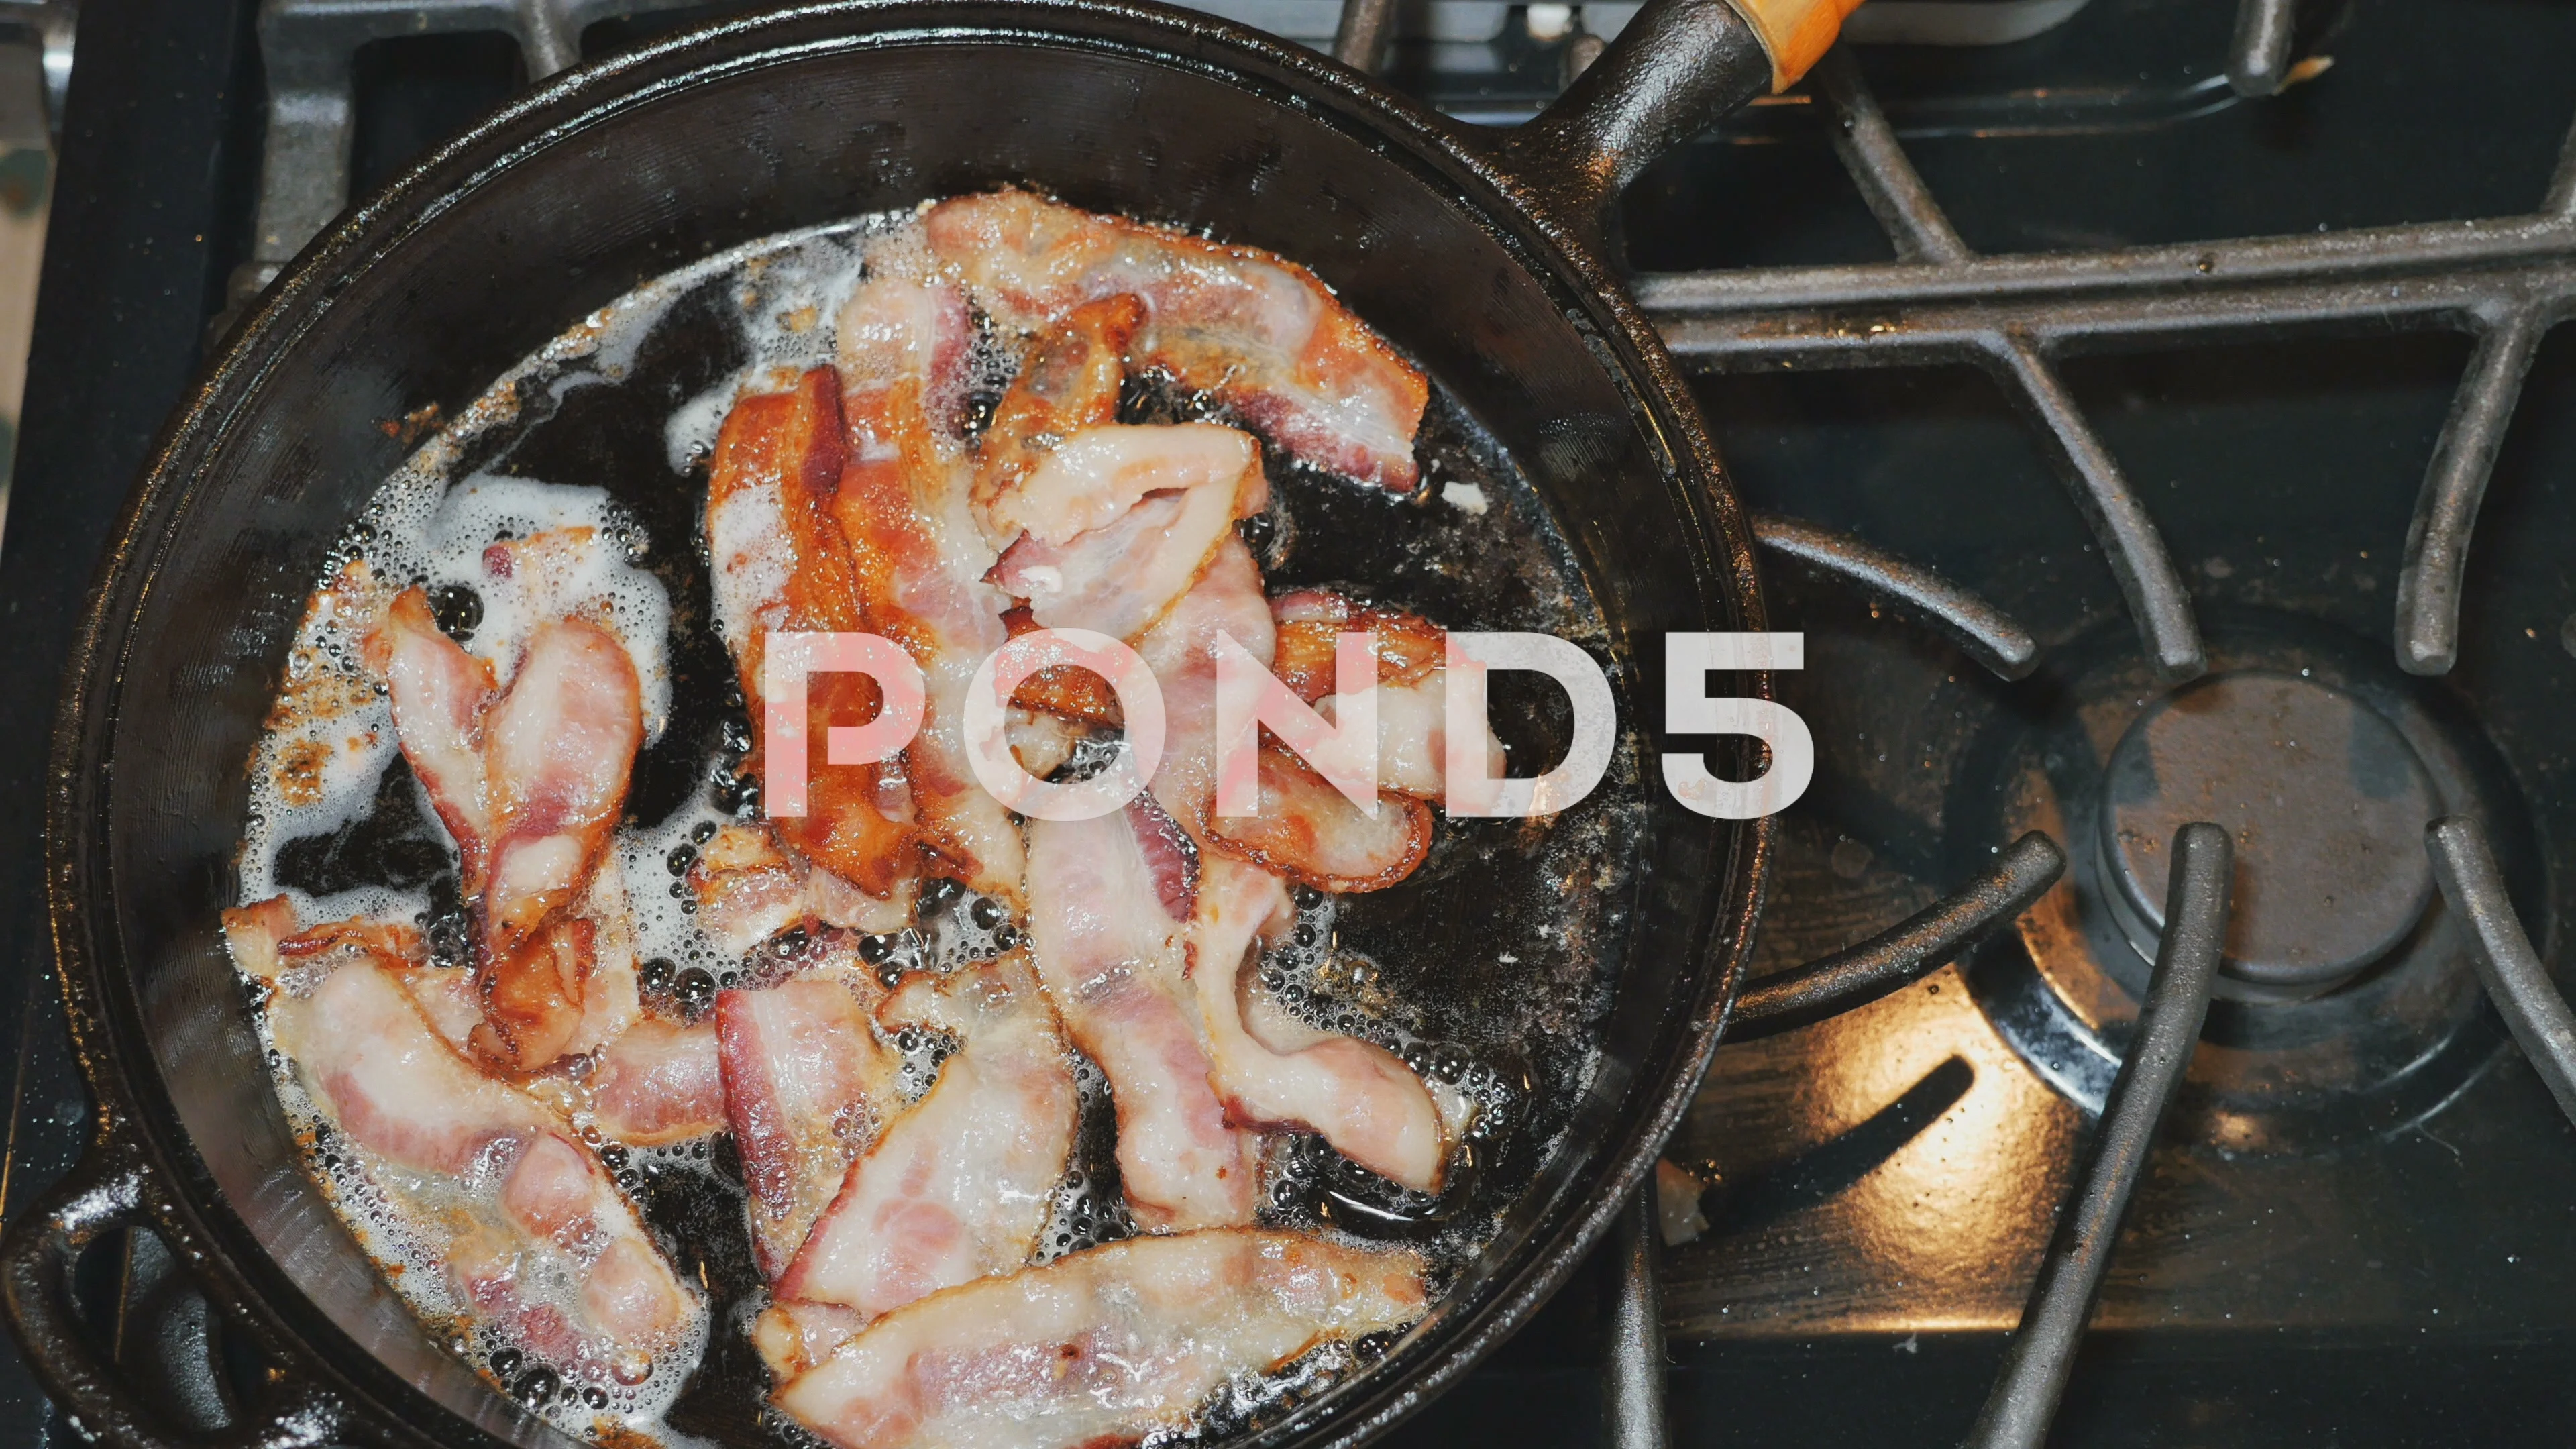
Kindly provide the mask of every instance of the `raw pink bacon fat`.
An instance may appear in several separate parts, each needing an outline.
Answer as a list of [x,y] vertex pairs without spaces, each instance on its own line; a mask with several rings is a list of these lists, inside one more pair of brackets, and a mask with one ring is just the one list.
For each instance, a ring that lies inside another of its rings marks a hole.
[[914,975],[877,1013],[888,1024],[926,1027],[959,1040],[930,1092],[892,1124],[875,1147],[851,1166],[835,1199],[775,1286],[779,1302],[840,1305],[861,1323],[938,1290],[992,1274],[1013,1272],[1028,1264],[1069,1161],[1078,1114],[1073,1075],[1050,1007],[1026,961],[1011,957],[943,980]]
[[[446,1235],[445,1255],[456,1296],[567,1374],[593,1373],[628,1385],[642,1381],[656,1356],[691,1346],[702,1327],[702,1305],[672,1271],[624,1198],[567,1123],[530,1096],[481,1074],[434,1031],[403,984],[401,960],[383,957],[362,932],[323,935],[318,951],[294,935],[294,912],[282,898],[226,913],[226,935],[237,964],[269,986],[264,1008],[273,1040],[330,1124],[392,1172],[370,1171],[373,1189],[400,1204],[416,1232]],[[428,1174],[436,1187],[415,1187],[413,1174]]]
[[638,1021],[601,1052],[587,1084],[592,1110],[606,1134],[630,1145],[663,1145],[723,1131],[727,1124],[718,1035],[712,1022],[685,1027],[657,1018]]
[[474,923],[474,950],[484,1018],[470,1038],[478,1056],[520,1072],[546,1066],[572,1045],[591,1000],[604,934],[622,930],[622,898],[580,912],[624,802],[631,768],[644,735],[640,681],[623,644],[603,627],[580,617],[542,623],[530,636],[507,688],[496,694],[491,671],[439,631],[420,588],[398,594],[366,644],[371,665],[388,682],[397,736],[459,852],[463,889]]
[[783,1272],[840,1186],[848,1166],[873,1142],[894,1104],[895,1061],[869,1030],[868,1015],[878,995],[865,971],[803,976],[760,989],[724,991],[716,998],[715,1019],[727,1106],[744,1170],[756,1257],[767,1276]]
[[1210,1393],[1235,1375],[1273,1369],[1319,1343],[1402,1326],[1420,1316],[1425,1303],[1420,1261],[1407,1251],[1370,1252],[1293,1233],[1220,1229],[1110,1244],[1009,1277],[988,1279],[923,1300],[878,1322],[780,1391],[777,1403],[840,1449],[1062,1449],[1129,1442],[1186,1423]]
[[1420,477],[1412,446],[1429,394],[1425,380],[1304,269],[1270,255],[1081,211],[1019,191],[1005,191],[953,199],[929,209],[924,225],[933,254],[960,273],[985,307],[1027,328],[1099,298],[1130,294],[1144,300],[1147,317],[1127,347],[1130,365],[1168,371],[1186,387],[1215,391],[1281,448],[1325,468],[1402,493]]
[[1168,884],[1177,868],[1159,831],[1139,832],[1131,810],[1085,822],[1033,821],[1030,827],[1031,942],[1040,974],[1072,1040],[1107,1074],[1118,1119],[1117,1157],[1128,1202],[1141,1224],[1169,1230],[1250,1223],[1256,1203],[1258,1142],[1253,1135],[1228,1124],[1216,1090],[1199,1013],[1187,993],[1182,932],[1188,911]]

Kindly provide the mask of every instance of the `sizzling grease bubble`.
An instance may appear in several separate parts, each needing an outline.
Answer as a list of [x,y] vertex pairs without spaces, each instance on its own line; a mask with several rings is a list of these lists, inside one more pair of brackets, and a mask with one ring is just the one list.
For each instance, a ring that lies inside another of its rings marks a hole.
[[666,820],[647,827],[631,823],[617,833],[616,850],[630,888],[629,901],[638,958],[650,964],[655,958],[673,964],[672,976],[678,975],[678,964],[732,963],[733,958],[696,924],[694,894],[684,877],[674,880],[669,865],[679,848],[701,844],[700,830],[709,838],[725,817],[708,791],[701,788]]
[[[1019,943],[1020,934],[1003,902],[966,891],[954,882],[934,882],[921,893],[924,899],[916,904],[916,925],[909,934],[916,944],[915,958],[920,968],[948,972],[978,961],[990,960]],[[940,891],[942,883],[954,889]]]
[[1114,1156],[1115,1116],[1106,1076],[1087,1056],[1074,1051],[1072,1061],[1079,1115],[1073,1165],[1056,1189],[1034,1261],[1045,1263],[1067,1254],[1134,1235],[1136,1227],[1120,1191]]
[[940,1066],[957,1048],[955,1040],[940,1032],[914,1027],[905,1027],[895,1033],[889,1044],[898,1057],[897,1078],[898,1094],[907,1102],[917,1101],[936,1085]]
[[689,1017],[694,1019],[712,1005],[718,986],[715,975],[702,967],[692,966],[679,972],[672,983],[671,994],[674,1000]]
[[481,597],[472,587],[462,584],[442,584],[429,591],[428,597],[436,621],[441,630],[460,643],[469,643],[482,622],[484,611]]

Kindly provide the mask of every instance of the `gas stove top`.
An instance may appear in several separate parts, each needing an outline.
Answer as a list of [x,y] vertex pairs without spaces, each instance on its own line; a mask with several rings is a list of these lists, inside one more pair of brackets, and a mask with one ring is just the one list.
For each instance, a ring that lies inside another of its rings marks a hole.
[[[2526,3],[1959,0],[1881,23],[2006,45],[1868,45],[1668,158],[1630,195],[1625,243],[1768,544],[1774,626],[1805,631],[1807,666],[1779,686],[1817,741],[1816,784],[1783,819],[1756,975],[1817,961],[1928,909],[1981,942],[1865,1006],[1725,1045],[1668,1156],[1704,1186],[1692,1240],[1601,1260],[1496,1357],[1393,1441],[1949,1446],[1978,1424],[2002,1365],[2037,1373],[2022,1321],[2041,1273],[2071,1282],[2060,1208],[2099,1208],[2103,1168],[2152,1140],[2090,1311],[2049,1442],[2068,1445],[2561,1445],[2576,1416],[2576,1134],[2482,990],[2470,938],[2504,919],[2443,890],[2422,831],[2435,816],[2470,815],[2541,961],[2559,962],[2576,798],[2576,348],[2551,333],[2576,285],[2576,170],[2560,158],[2576,103],[2576,9]],[[344,142],[361,189],[545,69],[708,12],[659,6],[424,5],[453,35],[351,8],[271,3],[266,59],[248,0],[91,0],[84,15],[20,466],[0,567],[12,678],[52,681],[100,539],[217,319],[336,207],[340,182],[293,159]],[[1499,124],[1533,111],[1631,10],[1441,4],[1392,19],[1387,73],[1459,114]],[[15,1079],[0,1208],[18,1212],[77,1152],[87,1113],[43,960],[36,840],[0,839]],[[2120,1082],[2155,968],[2175,831],[2195,818],[2227,825],[2236,854],[2231,909],[2208,916],[2215,995],[2169,1111],[2132,1131]],[[142,1382],[183,1393],[191,1310],[149,1241],[90,1261],[96,1325]],[[43,685],[0,697],[0,791],[32,821],[52,698]],[[0,1443],[71,1437],[12,1357],[0,1374]],[[1269,24],[1327,45],[1341,9],[1278,3]],[[318,51],[286,32],[308,11],[343,27]],[[2016,888],[1942,903],[2000,866]],[[1638,1310],[1656,1286],[1668,1367]]]

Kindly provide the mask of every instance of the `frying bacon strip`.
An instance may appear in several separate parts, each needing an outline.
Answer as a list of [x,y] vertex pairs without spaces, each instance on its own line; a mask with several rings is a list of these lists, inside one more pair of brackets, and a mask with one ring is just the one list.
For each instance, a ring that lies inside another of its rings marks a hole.
[[[1445,800],[1447,702],[1445,669],[1434,669],[1421,681],[1403,686],[1380,685],[1377,694],[1380,789],[1422,800]],[[1501,745],[1488,724],[1482,728],[1487,778],[1504,777],[1507,760]],[[1329,719],[1336,718],[1333,695],[1316,702],[1318,713]]]
[[1249,1223],[1256,1205],[1257,1138],[1228,1124],[1215,1089],[1196,1004],[1187,995],[1182,927],[1193,888],[1178,831],[1138,830],[1136,819],[1154,807],[1142,796],[1128,811],[1082,822],[1034,820],[1030,823],[1030,938],[1041,978],[1074,1044],[1101,1066],[1110,1083],[1118,1125],[1116,1153],[1125,1195],[1140,1224],[1166,1230]]
[[485,797],[486,769],[481,747],[481,725],[497,686],[491,667],[459,647],[438,628],[424,591],[415,587],[396,596],[364,643],[367,668],[387,682],[391,709],[402,753],[459,851],[461,881],[468,899],[479,898],[487,882],[494,821]]
[[871,1033],[867,1016],[883,995],[872,974],[853,962],[848,970],[832,964],[762,989],[721,991],[716,998],[715,1021],[727,1110],[744,1170],[756,1258],[765,1276],[774,1279],[785,1270],[838,1189],[849,1165],[873,1143],[895,1103],[897,1063]]
[[325,923],[298,932],[293,907],[281,896],[226,915],[228,940],[238,961],[244,948],[265,953],[261,960],[275,959],[275,969],[263,964],[253,972],[263,979],[307,963],[333,964],[349,958],[367,958],[394,976],[433,1031],[457,1053],[472,1057],[471,1035],[482,1020],[482,997],[470,971],[429,965],[421,932],[406,924],[355,919]]
[[292,902],[280,896],[226,913],[227,938],[237,955],[246,946],[257,954],[261,966],[242,965],[264,980],[272,979],[287,965],[304,959],[327,959],[343,956],[367,956],[387,962],[417,963],[425,955],[425,943],[418,929],[403,923],[356,918],[325,923],[299,931]]
[[588,1083],[591,1107],[602,1130],[623,1143],[638,1146],[666,1145],[724,1130],[728,1127],[718,1034],[712,1022],[683,1027],[657,1018],[637,1022],[601,1053]]
[[986,580],[997,554],[972,514],[973,471],[958,432],[970,322],[964,298],[955,286],[907,267],[898,247],[888,247],[847,301],[837,324],[847,450],[833,512],[850,546],[870,628],[904,646],[925,673],[925,709],[919,731],[903,755],[921,836],[972,889],[1017,902],[1023,873],[1023,846],[1009,813],[975,780],[964,743],[964,695],[977,667],[1007,640],[1001,617],[1010,600]]
[[[1124,714],[1106,679],[1092,671],[1068,665],[1052,665],[1034,672],[1013,692],[1012,705],[1083,725],[1121,726]],[[1042,628],[1025,605],[1016,605],[1003,616],[1008,635],[1013,639]],[[1031,773],[1043,779],[1045,772],[1032,769]]]
[[[1336,638],[1339,632],[1370,632],[1378,659],[1379,778],[1382,790],[1438,802],[1444,795],[1446,732],[1445,631],[1416,615],[1361,605],[1328,590],[1299,590],[1273,601],[1278,637],[1275,672],[1290,689],[1329,719],[1334,717]],[[1488,726],[1485,731],[1489,775],[1501,777],[1506,758]]]
[[1271,604],[1278,632],[1274,672],[1296,695],[1312,704],[1336,688],[1337,635],[1345,631],[1370,633],[1381,685],[1411,685],[1440,669],[1445,649],[1445,632],[1417,615],[1367,606],[1329,590],[1305,589],[1282,595]]
[[1114,420],[1124,371],[1124,355],[1146,312],[1142,300],[1124,294],[1100,298],[1071,310],[1038,341],[1021,371],[1003,394],[979,442],[973,503],[992,540],[1004,543],[1027,525],[994,510],[1025,474],[1083,430]]
[[543,932],[500,961],[483,983],[483,1018],[468,1039],[475,1056],[499,1066],[525,1071],[545,1066],[565,1054],[579,1025],[580,1011],[597,949],[597,924],[584,919],[566,918],[552,921]]
[[1292,1035],[1277,1028],[1285,1013],[1247,1013],[1245,1000],[1260,987],[1252,964],[1256,938],[1289,915],[1286,887],[1257,868],[1218,855],[1209,857],[1190,928],[1190,975],[1206,1025],[1218,1084],[1235,1118],[1268,1126],[1292,1125],[1314,1130],[1351,1161],[1415,1191],[1438,1192],[1449,1147],[1440,1113],[1422,1081],[1391,1052],[1354,1038],[1309,1029]]
[[471,1037],[477,1055],[499,1066],[530,1072],[560,1057],[583,1027],[591,980],[603,953],[602,932],[623,929],[623,895],[588,914],[574,910],[593,890],[643,736],[640,684],[632,660],[614,634],[582,618],[549,621],[531,631],[508,689],[494,698],[491,671],[439,631],[421,589],[398,594],[365,642],[369,665],[387,681],[400,744],[458,847],[463,890],[469,905],[484,1020]]
[[1200,577],[1159,622],[1137,639],[1135,647],[1154,674],[1163,698],[1166,720],[1164,756],[1149,786],[1154,796],[1195,838],[1205,839],[1215,794],[1215,646],[1218,633],[1230,635],[1257,661],[1266,665],[1273,655],[1274,626],[1256,562],[1238,537],[1222,541]]
[[1407,1251],[1375,1252],[1330,1244],[1299,1234],[1235,1229],[1133,1239],[1081,1252],[1009,1277],[989,1278],[919,1301],[877,1322],[775,1395],[779,1406],[841,1449],[892,1449],[936,1445],[1052,1449],[1125,1443],[1184,1424],[1229,1377],[1272,1369],[1325,1342],[1401,1327],[1420,1317],[1426,1300],[1420,1260]]
[[1341,894],[1384,890],[1409,878],[1427,854],[1434,824],[1427,804],[1409,796],[1381,793],[1374,818],[1359,808],[1319,774],[1276,744],[1263,744],[1258,757],[1259,809],[1250,816],[1211,816],[1206,827],[1210,840],[1219,848],[1312,887]]
[[1265,667],[1274,659],[1275,637],[1271,606],[1261,593],[1259,570],[1239,538],[1223,541],[1200,580],[1136,645],[1160,685],[1166,712],[1165,756],[1150,788],[1171,814],[1207,844],[1319,889],[1350,891],[1383,889],[1408,878],[1427,852],[1433,823],[1426,807],[1403,796],[1383,795],[1373,819],[1283,749],[1265,745],[1259,759],[1262,811],[1251,817],[1219,817],[1213,813],[1216,728],[1214,642],[1219,632],[1230,636]]
[[1011,516],[1028,520],[1029,530],[1003,554],[994,570],[994,582],[1027,604],[1040,626],[1090,629],[1120,639],[1132,638],[1161,617],[1200,578],[1237,519],[1256,515],[1267,505],[1267,481],[1249,436],[1205,423],[1172,426],[1095,428],[1062,446],[1002,501],[1019,505]]
[[699,908],[698,926],[727,951],[738,956],[794,924],[810,922],[871,934],[901,929],[909,920],[909,907],[900,900],[867,895],[828,870],[817,870],[779,848],[771,825],[727,825],[706,841],[685,877]]
[[[400,981],[404,961],[381,954],[382,940],[330,928],[296,939],[293,908],[281,897],[225,913],[226,937],[237,964],[268,987],[263,1006],[275,1042],[341,1138],[402,1173],[367,1171],[375,1190],[403,1206],[414,1231],[450,1235],[442,1250],[455,1291],[480,1317],[569,1373],[594,1366],[638,1382],[652,1357],[685,1345],[701,1327],[703,1306],[672,1271],[624,1198],[564,1121],[526,1094],[478,1072],[434,1031]],[[411,1172],[444,1179],[425,1196],[411,1183]]]
[[[930,1092],[890,1126],[873,1150],[851,1166],[841,1190],[775,1288],[778,1301],[842,1305],[862,1323],[941,1289],[1023,1267],[1036,1247],[1072,1149],[1078,1114],[1072,1071],[1047,1000],[1026,961],[1014,955],[943,980],[916,974],[878,1009],[886,1025],[928,1026],[960,1041]],[[808,1333],[803,1356],[817,1359],[839,1340],[816,1345]]]
[[[709,486],[706,519],[718,629],[735,659],[743,695],[755,723],[764,718],[766,637],[777,631],[858,632],[865,628],[862,598],[847,542],[829,511],[846,458],[839,380],[832,368],[815,368],[786,393],[745,397],[737,402],[720,430]],[[825,757],[829,725],[863,723],[877,713],[883,698],[875,681],[862,673],[828,672],[808,683],[808,808],[804,816],[775,818],[772,825],[790,848],[875,897],[888,897],[920,864],[901,781],[885,764],[833,765]],[[767,731],[755,728],[755,768]]]
[[[1080,535],[1113,524],[1151,493],[1214,485],[1229,493],[1247,490],[1260,470],[1259,448],[1248,434],[1213,424],[1129,425],[1111,423],[1089,427],[1065,437],[1012,486],[998,494],[990,507],[997,537],[1010,538],[1024,530],[1039,543],[1058,547]],[[1242,517],[1259,511],[1267,490],[1257,493]]]
[[[642,1014],[636,975],[631,922],[623,878],[613,853],[604,855],[580,911],[589,947],[570,964],[580,978],[555,977],[556,989],[579,992],[580,1011],[562,1049],[566,1055],[596,1052],[620,1039]],[[475,1060],[487,1060],[475,1041],[493,1007],[478,972],[427,965],[423,944],[409,927],[367,927],[377,941],[371,948],[395,972],[435,1031],[457,1051]],[[311,950],[313,942],[348,928],[350,922],[306,932],[282,948],[292,952]],[[389,964],[397,960],[408,963],[398,969]]]
[[508,957],[586,891],[624,803],[630,769],[643,738],[639,684],[631,658],[616,637],[584,619],[566,619],[534,630],[508,688],[482,719],[484,795],[493,830],[484,900],[485,925],[493,956]]
[[1130,365],[1167,371],[1184,387],[1216,394],[1274,444],[1312,464],[1399,492],[1410,491],[1420,477],[1412,445],[1429,396],[1426,381],[1302,267],[1251,249],[1222,246],[1177,232],[1081,211],[1015,189],[948,200],[930,209],[923,225],[937,259],[957,270],[987,312],[1029,331],[1085,302],[1129,293],[1144,301],[1148,317],[1127,347]]

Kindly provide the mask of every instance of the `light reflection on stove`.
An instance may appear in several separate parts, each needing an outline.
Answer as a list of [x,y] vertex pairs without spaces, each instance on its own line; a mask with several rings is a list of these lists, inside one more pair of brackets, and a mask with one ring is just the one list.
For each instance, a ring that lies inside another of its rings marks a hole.
[[[1897,1332],[2008,1328],[2017,1318],[2075,1161],[2080,1113],[2032,1075],[1988,1023],[1952,966],[1889,998],[1815,1027],[1722,1050],[1670,1155],[1695,1169],[1713,1163],[1720,1184],[1704,1203],[1712,1228],[1702,1240],[1674,1251],[1667,1274],[1667,1318],[1682,1336],[1811,1331]],[[1784,841],[1781,887],[1794,901],[1827,894],[1884,924],[1920,904],[1901,876],[1879,871],[1847,884],[1824,867],[1824,841]]]

